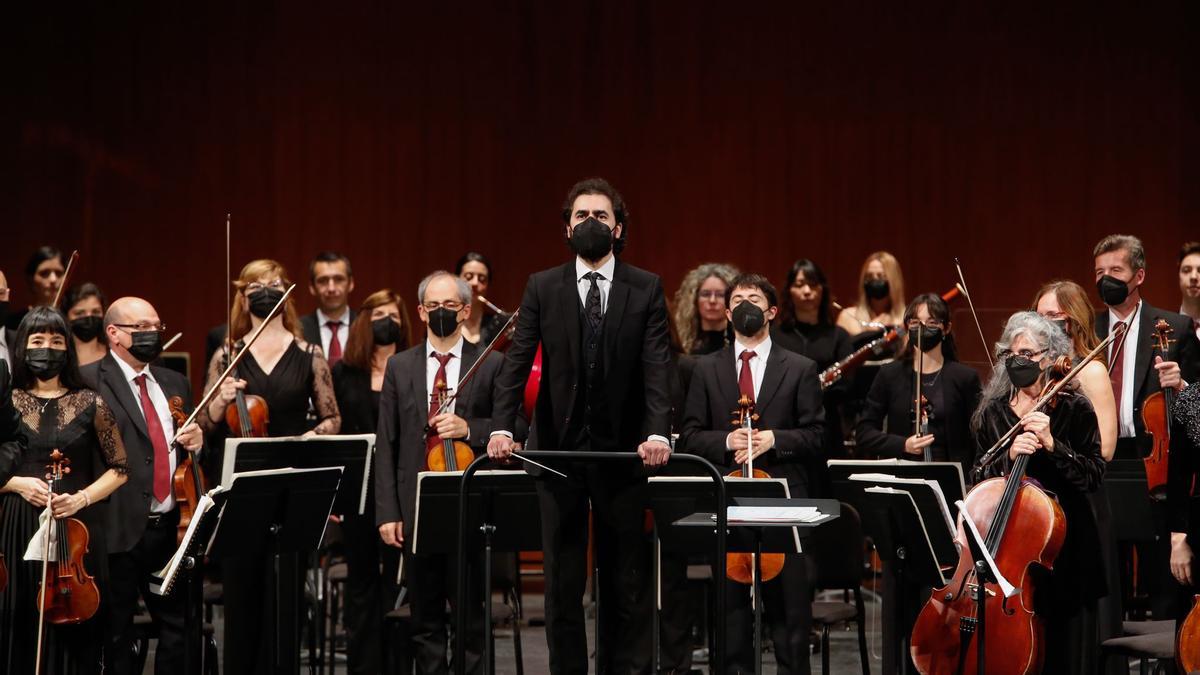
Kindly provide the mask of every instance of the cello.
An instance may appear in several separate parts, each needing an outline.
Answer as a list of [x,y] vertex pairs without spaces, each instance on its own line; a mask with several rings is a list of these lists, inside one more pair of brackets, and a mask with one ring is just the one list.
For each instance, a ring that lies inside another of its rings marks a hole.
[[1176,659],[1179,669],[1184,673],[1191,673],[1200,671],[1200,595],[1195,595],[1192,608],[1180,626],[1176,644]]
[[[1143,460],[1145,466],[1149,493],[1151,498],[1157,501],[1165,500],[1170,440],[1170,423],[1176,392],[1173,388],[1156,392],[1147,397],[1143,403],[1141,414],[1147,433],[1152,436],[1153,441],[1151,451]],[[1156,323],[1152,343],[1152,348],[1156,355],[1166,359],[1171,341],[1170,336],[1173,331],[1165,319],[1159,318]]]
[[[727,578],[736,582],[753,586],[755,574],[761,571],[760,582],[771,581],[781,572],[786,560],[784,553],[763,553],[761,562],[756,566],[754,553],[727,553],[726,572]],[[738,410],[734,411],[735,417],[732,421],[732,425],[747,435],[748,454],[747,461],[738,469],[726,475],[746,479],[767,479],[772,478],[765,470],[754,468],[751,437],[753,432],[753,423],[759,417],[754,410],[754,404],[747,395],[742,395],[738,401]]]
[[[965,525],[960,519],[957,538],[961,553],[953,577],[945,587],[935,588],[913,626],[910,653],[917,670],[924,675],[975,673],[985,670],[1008,673],[1039,673],[1042,665],[1043,619],[1034,613],[1035,590],[1030,570],[1034,564],[1051,569],[1066,536],[1066,520],[1060,505],[1037,485],[1024,479],[1030,455],[1019,454],[1007,476],[988,479],[976,484],[965,498],[966,513],[980,533],[985,533],[984,546],[994,561],[996,569],[1018,589],[1017,594],[1007,597],[998,583],[981,581],[969,547]],[[1125,329],[1115,330],[1073,368],[1065,357],[1051,366],[1045,387],[1027,414],[1053,407],[1060,392]],[[1019,419],[979,460],[980,470],[1000,458],[1024,427]],[[973,643],[976,629],[981,623],[986,624],[987,653],[998,656],[980,665]],[[983,606],[983,616],[979,616],[979,605]]]

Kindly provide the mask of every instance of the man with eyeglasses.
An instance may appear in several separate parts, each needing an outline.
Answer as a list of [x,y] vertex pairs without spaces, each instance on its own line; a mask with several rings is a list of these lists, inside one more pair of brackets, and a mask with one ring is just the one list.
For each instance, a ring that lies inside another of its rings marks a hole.
[[[173,474],[187,451],[196,452],[202,447],[202,431],[195,423],[178,430],[170,412],[170,400],[178,397],[186,411],[193,405],[189,380],[171,369],[150,365],[161,353],[165,327],[151,303],[137,297],[123,297],[113,302],[104,316],[104,330],[110,350],[104,358],[80,369],[85,382],[108,402],[115,416],[128,455],[129,482],[111,496],[107,505],[110,584],[102,606],[107,608],[110,639],[105,651],[110,672],[132,672],[132,623],[140,593],[158,629],[155,668],[157,675],[182,672],[184,665],[184,594],[159,595],[149,592],[153,572],[163,568],[175,550],[179,509],[173,493]],[[178,445],[170,445],[178,433]]]
[[[729,470],[743,466],[752,458],[754,468],[767,470],[772,477],[786,479],[791,498],[805,498],[810,494],[807,466],[823,460],[824,410],[816,363],[810,359],[772,344],[769,325],[778,313],[777,291],[762,274],[742,274],[734,280],[725,294],[726,314],[734,329],[734,344],[697,359],[688,394],[679,450],[700,455]],[[811,625],[811,596],[805,560],[799,553],[789,553],[779,576],[763,585],[764,609],[780,673],[809,673],[808,636]],[[754,666],[753,615],[747,586],[726,580],[724,590],[728,596],[727,670],[750,673]],[[741,400],[749,400],[757,417],[752,432],[729,428],[730,411],[737,411]]]
[[[373,473],[378,531],[384,543],[403,550],[405,573],[412,612],[411,631],[417,669],[421,673],[446,673],[448,668],[445,606],[460,601],[454,587],[454,558],[444,554],[414,554],[404,545],[413,538],[418,473],[428,470],[428,452],[441,452],[444,439],[467,442],[477,455],[485,449],[492,423],[493,386],[504,359],[498,352],[491,353],[461,390],[458,384],[485,349],[464,339],[461,326],[471,313],[472,292],[464,280],[446,271],[436,271],[422,280],[418,288],[418,315],[426,327],[426,339],[410,349],[389,358],[380,395],[376,453]],[[470,555],[468,559],[469,574],[468,631],[464,638],[466,673],[482,672],[482,585],[478,572],[481,561]],[[458,397],[439,413],[439,391]]]

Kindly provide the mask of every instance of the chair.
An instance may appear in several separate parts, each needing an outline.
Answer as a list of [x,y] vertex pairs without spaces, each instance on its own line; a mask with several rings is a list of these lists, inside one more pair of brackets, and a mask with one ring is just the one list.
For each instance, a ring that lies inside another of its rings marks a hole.
[[854,602],[819,601],[812,604],[813,623],[821,627],[822,674],[829,674],[829,634],[831,626],[854,620],[857,624],[861,666],[863,675],[869,675],[869,661],[865,631],[865,615],[861,589],[861,582],[864,558],[864,539],[859,513],[850,505],[841,501],[839,518],[813,530],[805,545],[811,565],[811,582],[816,589],[837,589],[853,593]]
[[[1175,654],[1175,632],[1171,630],[1166,632],[1156,632],[1139,635],[1130,635],[1108,639],[1101,643],[1099,670],[1103,674],[1108,657],[1119,657],[1124,659],[1135,658],[1139,660],[1139,671],[1142,675],[1174,672],[1172,668]],[[1149,660],[1156,660],[1152,671],[1149,667]]]

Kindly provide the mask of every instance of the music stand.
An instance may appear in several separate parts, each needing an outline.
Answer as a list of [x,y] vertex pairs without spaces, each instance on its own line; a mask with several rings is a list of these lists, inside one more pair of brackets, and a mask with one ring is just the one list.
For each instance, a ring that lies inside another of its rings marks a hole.
[[284,591],[296,587],[295,568],[282,563],[287,556],[311,553],[318,548],[331,512],[342,474],[341,467],[280,469],[235,475],[231,486],[215,495],[219,513],[206,551],[213,558],[251,558],[271,556],[272,562],[268,571],[271,604],[275,620],[274,631],[268,631],[267,639],[271,640],[272,673],[299,672],[298,656],[300,625],[297,598]]
[[226,438],[221,485],[229,485],[234,473],[283,468],[315,468],[340,467],[344,469],[333,513],[362,515],[365,511],[372,460],[375,448],[375,434],[315,436],[304,439],[296,437],[258,438]]

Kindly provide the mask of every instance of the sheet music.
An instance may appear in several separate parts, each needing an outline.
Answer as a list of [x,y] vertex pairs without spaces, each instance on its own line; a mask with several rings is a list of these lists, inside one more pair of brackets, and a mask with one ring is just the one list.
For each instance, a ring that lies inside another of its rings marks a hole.
[[215,504],[211,495],[223,489],[219,486],[208,493],[201,496],[199,500],[183,539],[176,551],[161,570],[153,573],[154,577],[160,580],[160,584],[150,583],[150,591],[158,595],[166,595],[171,591],[178,574],[179,568],[185,555],[191,548],[199,526],[205,515]]
[[815,507],[796,507],[792,506],[782,507],[754,506],[729,506],[727,512],[727,522],[733,524],[751,522],[801,522],[805,523],[817,521],[826,516]]
[[967,535],[974,539],[998,585],[1006,598],[1010,598],[1020,593],[1021,589],[1015,587],[1001,575],[975,524],[967,512],[965,504],[962,500],[956,501],[956,505],[962,518]]
[[940,485],[936,480],[926,479],[905,478],[883,473],[864,473],[860,474],[850,474],[849,479],[864,482],[878,482],[902,485],[926,485],[935,495],[947,529],[953,539],[956,534],[956,527],[945,497]]
[[[913,499],[912,494],[905,490],[884,486],[872,486],[864,489],[864,492],[871,493],[895,495],[902,495],[907,498],[912,504],[913,510],[921,527],[926,544],[929,548],[929,553],[932,560],[936,563],[938,559],[930,539],[928,529],[920,510]],[[943,584],[949,582],[939,563],[939,576]]]

